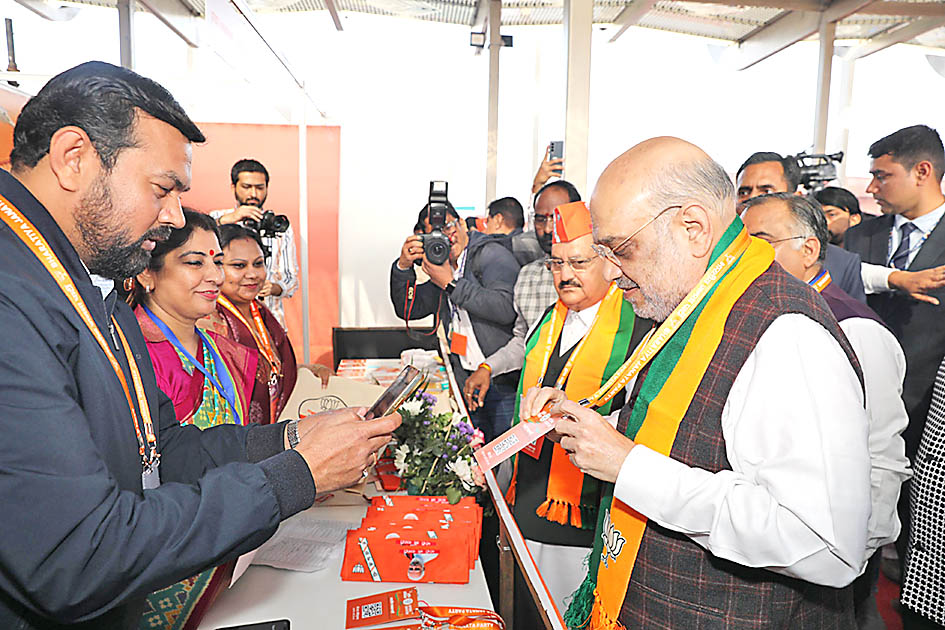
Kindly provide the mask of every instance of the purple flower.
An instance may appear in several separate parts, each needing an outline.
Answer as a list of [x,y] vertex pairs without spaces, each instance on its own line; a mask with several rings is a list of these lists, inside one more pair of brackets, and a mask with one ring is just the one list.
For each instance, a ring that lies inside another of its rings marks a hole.
[[441,458],[446,459],[448,459],[448,455],[444,453],[444,454],[441,455]]
[[459,448],[455,445],[451,445],[453,446],[451,447],[453,451],[457,451],[458,449]]
[[424,422],[423,420],[423,425],[426,426],[430,424],[430,421],[426,420]]
[[421,400],[425,403],[431,405],[435,405],[438,399],[433,395],[426,393],[421,393]]

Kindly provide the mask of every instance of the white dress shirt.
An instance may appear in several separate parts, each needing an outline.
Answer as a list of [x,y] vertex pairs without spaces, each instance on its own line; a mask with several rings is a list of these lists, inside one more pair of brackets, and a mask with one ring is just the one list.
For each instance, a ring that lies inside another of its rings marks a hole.
[[853,317],[840,321],[840,326],[857,355],[863,371],[867,400],[866,406],[869,417],[869,445],[871,465],[871,513],[868,525],[868,535],[864,564],[876,549],[897,539],[901,528],[897,507],[902,483],[912,476],[909,461],[905,455],[905,443],[901,436],[909,421],[902,397],[902,385],[906,370],[906,360],[900,345],[894,335],[884,326],[872,319]]
[[945,213],[945,203],[934,210],[911,221],[900,214],[894,216],[894,226],[890,233],[890,244],[887,253],[887,262],[889,262],[893,254],[897,249],[901,241],[901,227],[905,224],[910,222],[917,228],[909,236],[909,244],[908,265],[911,265],[914,259],[928,235],[933,231]]
[[[451,312],[451,334],[460,334],[466,337],[466,354],[459,355],[461,366],[469,372],[475,371],[481,363],[485,362],[485,357],[477,339],[470,317],[466,310],[450,302]],[[468,248],[462,252],[453,273],[454,281],[463,277]]]
[[[497,375],[522,369],[524,364],[526,339],[542,321],[538,319],[529,329],[524,316],[517,308],[517,316],[512,337],[508,343],[484,360],[492,369],[492,374]],[[590,330],[600,306],[601,302],[597,303],[579,312],[569,310],[562,327],[560,341],[559,356],[563,355],[580,341]]]
[[559,356],[563,356],[582,339],[583,339],[590,330],[593,324],[601,303],[600,301],[580,311],[569,309],[562,327],[560,338]]
[[820,324],[801,314],[783,314],[769,325],[737,375],[720,418],[727,457],[732,469],[715,473],[687,465],[638,444],[627,456],[616,480],[615,496],[650,519],[670,529],[684,533],[714,555],[746,566],[763,568],[817,584],[838,587],[849,584],[863,571],[870,507],[870,478],[869,427],[860,383],[840,345]]
[[897,269],[889,267],[863,262],[861,262],[861,276],[866,294],[873,294],[891,291],[888,281],[890,274]]
[[[861,265],[861,274],[866,294],[873,294],[891,291],[888,281],[889,275],[897,269],[891,268],[890,258],[898,247],[901,240],[901,226],[910,221],[901,215],[895,215],[894,220],[894,228],[891,233],[890,246],[887,252],[887,266],[877,265],[864,262]],[[929,213],[912,221],[919,229],[910,234],[910,250],[907,264],[911,265],[924,240],[936,226],[945,212],[945,204]]]

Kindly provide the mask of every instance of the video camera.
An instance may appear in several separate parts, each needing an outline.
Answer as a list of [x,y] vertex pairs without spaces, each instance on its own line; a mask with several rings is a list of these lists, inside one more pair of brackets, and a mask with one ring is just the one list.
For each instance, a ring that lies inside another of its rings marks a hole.
[[[289,219],[284,215],[277,215],[271,211],[265,211],[259,221],[251,219],[244,219],[242,222],[243,226],[258,233],[260,239],[267,238],[273,238],[281,234],[286,232],[290,224]],[[266,261],[271,257],[271,248],[265,242],[261,241],[262,250]]]
[[431,233],[421,235],[425,255],[430,264],[437,265],[444,264],[448,259],[451,246],[450,240],[444,233],[449,202],[447,197],[448,183],[444,181],[430,181],[428,204],[428,219],[432,229]]
[[810,193],[824,188],[827,183],[837,178],[837,171],[835,163],[840,163],[845,155],[842,151],[832,154],[812,154],[802,153],[792,157],[796,161],[800,171],[800,183]]

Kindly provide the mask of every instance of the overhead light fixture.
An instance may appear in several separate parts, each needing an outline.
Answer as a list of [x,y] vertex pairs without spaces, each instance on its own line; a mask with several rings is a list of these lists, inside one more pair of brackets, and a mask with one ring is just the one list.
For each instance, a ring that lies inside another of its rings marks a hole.
[[[470,32],[470,46],[482,49],[486,47],[487,41],[487,35],[483,32]],[[501,43],[502,47],[513,47],[513,35],[501,35]]]

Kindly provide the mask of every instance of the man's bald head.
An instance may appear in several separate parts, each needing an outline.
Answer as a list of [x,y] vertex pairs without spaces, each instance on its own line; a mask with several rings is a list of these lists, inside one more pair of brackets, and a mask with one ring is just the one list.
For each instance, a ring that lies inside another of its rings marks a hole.
[[596,227],[598,216],[608,212],[623,213],[635,210],[648,211],[648,216],[653,216],[665,207],[678,204],[697,203],[716,215],[727,224],[735,217],[733,184],[724,169],[700,148],[686,141],[671,137],[659,137],[642,142],[615,159],[601,175],[590,204]]
[[[678,138],[660,137],[642,142],[615,159],[600,177],[590,202],[595,241],[616,250],[622,272],[617,281],[640,315],[658,320],[666,317],[696,283],[706,269],[713,248],[735,216],[734,187],[726,172],[699,147]],[[646,229],[652,219],[653,227]]]

